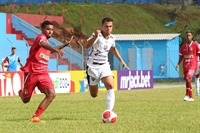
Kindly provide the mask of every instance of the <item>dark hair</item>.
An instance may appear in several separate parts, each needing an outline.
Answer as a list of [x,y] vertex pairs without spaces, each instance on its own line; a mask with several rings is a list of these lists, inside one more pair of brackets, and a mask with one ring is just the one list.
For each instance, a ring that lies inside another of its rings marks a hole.
[[11,50],[17,49],[15,47],[11,47],[13,48]]
[[185,34],[190,33],[192,34],[193,33],[189,30],[188,29],[185,33]]
[[102,24],[104,24],[106,22],[113,22],[113,19],[112,19],[108,17],[102,19]]
[[41,24],[41,28],[45,28],[46,25],[52,25],[54,24],[50,21],[45,21]]

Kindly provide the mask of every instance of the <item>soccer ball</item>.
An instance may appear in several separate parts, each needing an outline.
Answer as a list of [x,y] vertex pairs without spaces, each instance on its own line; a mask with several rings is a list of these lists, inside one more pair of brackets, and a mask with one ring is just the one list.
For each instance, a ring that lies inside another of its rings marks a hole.
[[105,110],[102,114],[102,121],[105,123],[115,123],[117,119],[117,114],[112,110]]

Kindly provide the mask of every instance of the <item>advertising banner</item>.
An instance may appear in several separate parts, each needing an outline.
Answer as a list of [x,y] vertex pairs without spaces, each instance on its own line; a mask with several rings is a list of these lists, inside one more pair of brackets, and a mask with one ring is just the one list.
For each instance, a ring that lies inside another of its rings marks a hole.
[[153,88],[153,71],[151,70],[134,70],[130,71],[125,70],[121,71],[118,71],[118,90],[127,90],[140,89]]
[[[86,71],[70,71],[71,79],[71,87],[74,88],[75,92],[88,92],[88,83],[86,73]],[[114,90],[117,90],[117,71],[112,71],[112,72],[114,76]],[[98,85],[99,91],[105,91],[106,89],[104,83],[101,82],[103,81],[99,81]]]
[[[52,80],[52,81],[54,85],[55,93],[65,93],[74,92],[73,88],[71,88],[71,83],[70,74],[67,70],[66,72],[64,71],[60,72],[49,72],[49,75]],[[40,94],[40,92],[36,87],[36,92],[35,92],[36,94]]]
[[0,96],[7,96],[18,95],[18,90],[20,90],[23,86],[24,77],[24,73],[22,72],[0,72]]
[[[18,95],[18,91],[23,87],[24,81],[24,73],[20,71],[19,72],[15,71],[17,72],[0,72],[0,96],[9,96]],[[66,72],[62,71],[64,72],[49,72],[50,78],[51,78],[54,85],[55,91],[57,93],[65,93],[74,92],[74,87],[71,87],[71,85],[70,72]],[[37,87],[36,88],[33,92],[33,94],[41,94]]]
[[84,71],[69,71],[71,79],[71,87],[74,91],[75,92],[85,92],[84,83],[84,78],[86,74],[86,72]]

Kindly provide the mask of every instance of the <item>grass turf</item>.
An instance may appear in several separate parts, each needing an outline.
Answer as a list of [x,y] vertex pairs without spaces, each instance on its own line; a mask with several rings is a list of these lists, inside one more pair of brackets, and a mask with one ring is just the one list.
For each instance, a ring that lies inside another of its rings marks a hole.
[[[106,96],[106,92],[99,92],[99,96],[95,99],[91,98],[87,92],[85,93],[57,94],[57,96],[49,107],[41,117],[41,119],[46,121],[46,123],[33,123],[29,122],[30,118],[33,114],[39,103],[44,97],[44,95],[35,95],[34,94],[29,104],[23,104],[18,96],[4,97],[0,97],[0,108],[1,106],[0,115],[0,133],[187,133],[191,132],[196,133],[200,131],[200,97],[194,96],[195,102],[184,102],[183,100],[185,89],[183,88],[176,88],[170,87],[168,88],[160,88],[144,90],[120,91],[116,91],[116,102],[114,110],[118,114],[117,122],[113,124],[106,124],[101,122],[101,114],[106,108],[106,104],[105,100]],[[193,89],[193,93],[195,94],[195,89]]]

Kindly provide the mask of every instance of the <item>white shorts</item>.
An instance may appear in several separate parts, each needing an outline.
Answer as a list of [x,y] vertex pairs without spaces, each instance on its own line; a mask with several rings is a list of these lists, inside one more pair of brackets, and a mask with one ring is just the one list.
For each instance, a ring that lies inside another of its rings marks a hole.
[[200,68],[199,70],[200,64],[199,60],[198,62],[198,68],[195,72],[195,76],[196,75],[200,74]]
[[108,64],[103,64],[105,65],[100,65],[97,67],[93,67],[87,66],[86,71],[88,83],[90,85],[97,85],[101,78],[102,79],[103,77],[112,76],[113,76],[113,74],[110,68],[110,65]]

